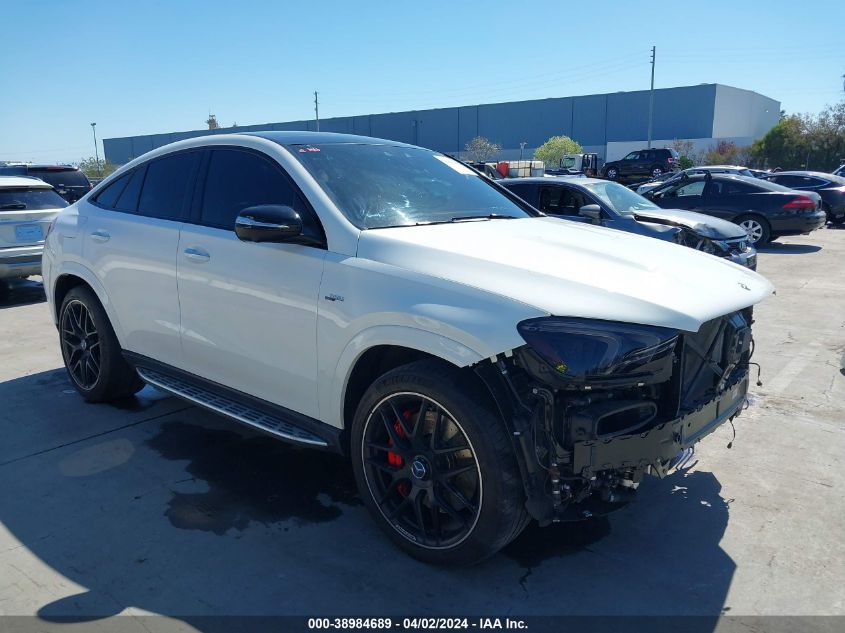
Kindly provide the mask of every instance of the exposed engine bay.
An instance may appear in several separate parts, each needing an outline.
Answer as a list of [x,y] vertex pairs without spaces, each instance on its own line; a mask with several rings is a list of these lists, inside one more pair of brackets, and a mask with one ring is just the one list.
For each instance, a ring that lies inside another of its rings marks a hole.
[[631,324],[573,319],[537,319],[520,323],[520,333],[528,344],[475,367],[494,395],[503,418],[511,421],[511,431],[524,480],[528,512],[543,525],[555,521],[578,520],[617,509],[634,498],[637,486],[647,473],[661,478],[687,461],[697,441],[739,414],[745,404],[753,342],[750,327],[751,313],[747,309],[705,322],[696,333]]

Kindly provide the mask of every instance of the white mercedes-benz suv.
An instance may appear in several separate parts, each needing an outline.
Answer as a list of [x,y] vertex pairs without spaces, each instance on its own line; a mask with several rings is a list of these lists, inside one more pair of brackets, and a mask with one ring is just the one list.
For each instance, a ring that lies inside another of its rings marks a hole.
[[401,548],[421,560],[441,564],[469,564],[489,556],[514,539],[532,518],[544,524],[607,512],[630,501],[644,474],[663,476],[677,467],[698,440],[739,413],[745,402],[752,345],[749,308],[774,291],[769,282],[756,273],[710,255],[667,242],[547,217],[462,163],[443,154],[395,142],[339,134],[260,132],[201,137],[164,146],[130,162],[57,217],[47,238],[43,263],[44,282],[70,380],[86,401],[99,402],[130,396],[145,383],[288,441],[349,455],[361,495],[378,524]]

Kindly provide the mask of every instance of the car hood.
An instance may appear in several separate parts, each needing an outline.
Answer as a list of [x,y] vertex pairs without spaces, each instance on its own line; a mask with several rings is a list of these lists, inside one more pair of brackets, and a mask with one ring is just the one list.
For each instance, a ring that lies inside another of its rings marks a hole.
[[365,230],[359,238],[358,257],[445,279],[509,298],[553,315],[601,319],[646,324],[695,331],[707,320],[753,305],[773,293],[774,287],[759,274],[724,260],[676,244],[614,230],[547,217],[539,217]]
[[690,229],[698,235],[717,240],[734,239],[748,235],[743,229],[734,223],[707,215],[694,212],[675,209],[660,209],[656,210],[639,210],[635,212],[635,217],[642,220],[663,222]]

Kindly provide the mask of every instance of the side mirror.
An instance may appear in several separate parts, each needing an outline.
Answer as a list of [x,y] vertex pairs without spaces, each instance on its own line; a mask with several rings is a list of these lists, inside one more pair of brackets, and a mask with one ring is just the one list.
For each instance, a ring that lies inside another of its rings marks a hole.
[[237,216],[235,224],[235,232],[238,238],[243,241],[260,242],[288,242],[293,241],[302,235],[303,226],[299,214],[290,207],[282,205],[256,205],[245,209]]
[[588,204],[580,207],[578,214],[595,221],[601,221],[601,207],[597,204]]

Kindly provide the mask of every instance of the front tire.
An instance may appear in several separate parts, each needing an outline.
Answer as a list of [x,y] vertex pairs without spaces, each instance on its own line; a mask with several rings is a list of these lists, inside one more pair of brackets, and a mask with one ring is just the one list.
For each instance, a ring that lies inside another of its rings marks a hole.
[[376,522],[395,544],[418,560],[435,565],[469,565],[485,560],[517,537],[527,523],[522,482],[509,435],[502,420],[480,389],[456,368],[441,361],[423,360],[391,370],[371,385],[360,402],[352,426],[352,463],[359,492]]
[[752,245],[756,247],[765,246],[771,239],[771,231],[770,226],[767,220],[761,216],[753,214],[747,214],[737,218],[734,222],[743,228],[746,232]]
[[135,371],[123,358],[119,344],[104,309],[91,288],[78,286],[71,289],[64,298],[59,314],[59,330],[62,355],[71,383],[87,402],[105,402],[132,395],[144,385]]
[[615,180],[618,178],[619,172],[618,174],[618,169],[615,167],[609,167],[606,171],[606,177],[611,180]]

